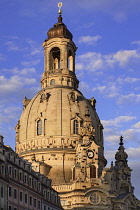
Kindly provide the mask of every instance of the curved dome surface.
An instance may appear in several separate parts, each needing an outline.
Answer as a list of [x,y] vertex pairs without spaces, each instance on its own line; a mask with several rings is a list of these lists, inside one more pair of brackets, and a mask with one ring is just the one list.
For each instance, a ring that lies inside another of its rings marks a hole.
[[[37,160],[41,160],[43,156],[47,164],[51,165],[52,167],[48,177],[51,178],[53,175],[53,180],[54,184],[66,181],[70,181],[71,177],[71,169],[75,156],[75,148],[81,137],[80,133],[84,123],[87,123],[94,128],[93,140],[100,145],[100,154],[101,158],[104,158],[103,153],[103,144],[101,124],[95,109],[91,104],[78,90],[74,90],[70,88],[66,87],[61,88],[52,86],[52,87],[40,91],[29,103],[23,112],[20,119],[19,124],[19,131],[17,139],[16,149],[18,153],[26,159],[31,160],[33,155],[36,154]],[[63,159],[65,154],[65,176],[61,176],[59,180],[57,176],[58,172],[64,174]]]
[[[26,108],[23,112],[20,119],[20,131],[19,135],[20,143],[21,144],[25,141],[29,141],[33,139],[39,139],[41,135],[44,139],[54,136],[65,136],[74,138],[79,134],[73,134],[72,130],[71,121],[79,118],[79,121],[83,122],[84,121],[87,110],[89,110],[90,118],[92,125],[95,130],[95,141],[100,141],[96,138],[98,130],[97,127],[101,124],[95,109],[91,106],[90,102],[86,99],[84,97],[79,91],[66,88],[49,88],[45,90],[42,90],[31,100]],[[45,121],[44,128],[42,128],[42,134],[37,135],[37,121],[40,120]],[[56,146],[58,143],[56,141]]]

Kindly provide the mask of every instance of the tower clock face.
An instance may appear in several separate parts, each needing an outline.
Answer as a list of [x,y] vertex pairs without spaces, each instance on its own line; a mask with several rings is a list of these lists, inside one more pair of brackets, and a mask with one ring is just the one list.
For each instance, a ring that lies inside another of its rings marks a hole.
[[94,152],[92,150],[88,150],[87,153],[88,158],[92,159],[94,156]]

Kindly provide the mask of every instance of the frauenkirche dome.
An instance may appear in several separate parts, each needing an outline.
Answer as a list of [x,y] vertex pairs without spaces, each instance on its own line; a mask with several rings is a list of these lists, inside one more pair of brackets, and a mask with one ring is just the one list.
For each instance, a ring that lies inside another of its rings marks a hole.
[[[25,97],[23,101],[24,110],[16,126],[16,152],[29,161],[34,163],[34,169],[39,172],[43,173],[51,179],[54,189],[60,193],[61,199],[61,203],[64,209],[82,210],[89,209],[126,209],[124,205],[129,206],[129,202],[125,203],[122,199],[127,199],[133,191],[130,180],[131,169],[127,166],[127,155],[122,161],[122,155],[120,159],[120,154],[125,154],[122,139],[120,145],[118,152],[116,154],[116,161],[114,167],[112,162],[110,169],[104,169],[107,162],[104,156],[103,127],[97,114],[96,109],[96,101],[93,96],[91,99],[86,99],[78,89],[79,82],[75,73],[75,53],[77,48],[72,40],[72,35],[62,21],[61,13],[59,13],[58,22],[54,27],[49,30],[47,39],[43,42],[44,52],[44,71],[41,80],[41,89],[32,100]],[[45,162],[40,170],[38,162]],[[134,196],[132,201],[136,203]]]

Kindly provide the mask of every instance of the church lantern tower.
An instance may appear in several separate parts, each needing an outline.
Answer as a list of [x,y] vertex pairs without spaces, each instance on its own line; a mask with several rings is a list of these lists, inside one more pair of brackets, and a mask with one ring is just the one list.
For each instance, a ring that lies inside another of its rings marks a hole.
[[16,127],[16,152],[22,157],[31,162],[35,156],[36,161],[42,161],[46,164],[44,169],[42,168],[43,173],[50,179],[52,179],[52,185],[60,194],[62,205],[64,209],[71,209],[75,210],[80,209],[112,209],[113,204],[111,203],[116,194],[113,194],[112,188],[111,186],[105,177],[107,173],[104,169],[107,163],[104,154],[103,127],[96,111],[96,101],[93,96],[91,99],[86,99],[78,89],[79,82],[75,73],[75,56],[77,48],[75,44],[72,40],[73,37],[71,33],[63,22],[61,6],[63,5],[59,2],[59,12],[58,21],[52,28],[48,30],[47,39],[43,42],[44,54],[44,71],[41,80],[41,86],[42,88],[33,99],[29,99],[25,98],[23,101],[24,110]]

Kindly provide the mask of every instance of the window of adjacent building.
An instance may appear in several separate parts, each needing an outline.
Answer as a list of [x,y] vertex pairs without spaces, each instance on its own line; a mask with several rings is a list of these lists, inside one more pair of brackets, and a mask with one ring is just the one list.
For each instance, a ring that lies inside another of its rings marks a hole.
[[19,174],[19,180],[22,181],[22,180],[23,175],[21,171]]
[[79,126],[78,120],[74,120],[73,123],[73,134],[78,134],[78,133],[79,128],[78,130]]
[[12,189],[9,185],[9,197],[13,196],[12,195]]
[[27,175],[24,175],[24,183],[27,184]]
[[50,192],[48,190],[47,195],[47,197],[50,201]]
[[37,135],[42,135],[43,131],[42,120],[38,120],[37,123]]
[[20,200],[22,203],[23,199],[23,192],[20,191]]
[[9,166],[9,174],[11,177],[12,173],[12,168],[13,167]]
[[17,208],[14,208],[14,210],[17,210]]
[[38,188],[37,187],[37,183],[35,179],[34,181],[34,189]]
[[25,195],[25,202],[27,205],[28,202],[28,198],[26,193]]
[[29,181],[29,186],[32,186],[32,178],[30,176]]
[[41,209],[41,203],[39,199],[38,202],[38,209]]
[[38,190],[41,191],[41,185],[42,184],[38,183]]
[[4,175],[5,173],[5,169],[4,165],[1,165],[1,174]]
[[43,194],[46,199],[46,190],[43,190]]
[[29,203],[32,207],[32,197],[30,195],[29,199]]
[[1,187],[1,198],[4,198],[4,189],[5,188]]
[[55,195],[55,203],[57,203],[57,195]]
[[34,199],[34,206],[36,209],[36,199]]
[[10,207],[7,209],[12,210],[12,206],[8,206]]
[[91,165],[90,168],[90,178],[96,178],[96,167],[93,165]]
[[17,170],[15,168],[14,173],[14,177],[16,180],[17,176]]
[[46,210],[46,206],[44,206],[44,210]]
[[55,80],[53,79],[50,80],[50,85],[55,85]]
[[14,189],[14,199],[17,199],[17,191],[18,190]]

